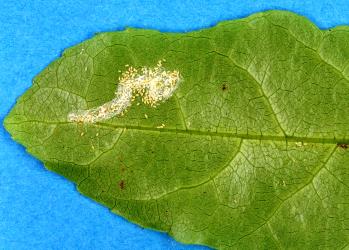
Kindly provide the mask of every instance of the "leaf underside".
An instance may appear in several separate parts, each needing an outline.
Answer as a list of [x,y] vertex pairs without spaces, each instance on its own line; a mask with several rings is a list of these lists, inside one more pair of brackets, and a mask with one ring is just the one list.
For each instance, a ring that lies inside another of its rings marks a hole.
[[[349,237],[349,130],[349,27],[338,27],[331,30],[322,31],[304,17],[285,11],[269,11],[238,20],[223,22],[212,28],[186,33],[162,33],[154,30],[128,29],[124,31],[100,33],[91,39],[66,50],[61,57],[52,63],[35,78],[32,86],[17,102],[5,121],[5,126],[15,140],[24,145],[29,153],[41,160],[47,168],[60,174],[76,183],[80,192],[106,206],[116,213],[142,226],[166,232],[181,242],[207,245],[215,248],[252,249],[339,249],[348,247]],[[179,71],[183,80],[171,98],[155,108],[143,104],[131,106],[124,116],[93,124],[68,122],[67,114],[75,110],[92,108],[112,100],[121,73],[127,64],[135,67],[154,66],[161,59],[166,59],[165,69]]]

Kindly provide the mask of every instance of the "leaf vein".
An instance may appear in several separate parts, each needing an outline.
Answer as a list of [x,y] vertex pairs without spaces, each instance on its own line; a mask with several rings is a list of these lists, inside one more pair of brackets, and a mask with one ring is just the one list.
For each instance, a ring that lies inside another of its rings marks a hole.
[[327,158],[323,163],[316,171],[313,175],[313,177],[298,189],[285,199],[283,199],[280,203],[275,209],[269,217],[259,226],[252,231],[239,238],[237,241],[238,242],[244,238],[248,236],[253,234],[264,226],[271,221],[271,220],[277,212],[278,212],[285,202],[289,200],[297,194],[303,190],[309,185],[310,185],[322,169],[326,168],[327,163],[328,163],[335,151],[336,151],[337,147],[334,147]]

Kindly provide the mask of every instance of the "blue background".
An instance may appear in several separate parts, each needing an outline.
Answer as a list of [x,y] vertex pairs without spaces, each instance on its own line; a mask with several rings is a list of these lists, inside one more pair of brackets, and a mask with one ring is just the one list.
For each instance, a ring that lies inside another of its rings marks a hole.
[[[244,0],[217,1],[143,0],[113,1],[91,0],[58,0],[44,1],[16,0],[12,1],[0,0],[0,118],[1,122],[14,104],[16,99],[30,86],[32,78],[53,60],[59,56],[63,49],[76,44],[92,36],[95,32],[119,30],[129,26],[133,27],[157,29],[163,31],[188,31],[211,26],[222,20],[241,18],[253,13],[270,9],[285,9],[307,16],[321,28],[328,28],[338,25],[349,24],[349,0],[327,1],[323,0],[283,1],[264,0],[260,1]],[[0,130],[0,249],[208,249],[204,247],[184,245],[176,242],[165,234],[141,228],[113,214],[109,210],[82,196],[77,192],[73,184],[61,177],[45,170],[41,163],[26,153],[23,147],[15,143],[1,125]]]

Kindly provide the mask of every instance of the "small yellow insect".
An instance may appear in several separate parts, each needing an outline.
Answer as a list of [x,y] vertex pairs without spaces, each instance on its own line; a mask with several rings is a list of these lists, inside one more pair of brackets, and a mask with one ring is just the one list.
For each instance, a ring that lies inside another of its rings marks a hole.
[[142,98],[143,103],[154,107],[161,102],[169,99],[177,88],[181,79],[181,77],[178,70],[168,71],[162,66],[162,61],[160,60],[154,68],[143,67],[139,70],[127,65],[124,66],[128,69],[121,74],[121,75],[114,99],[98,107],[86,110],[79,110],[68,114],[68,120],[74,122],[80,122],[93,123],[111,118],[118,115],[122,116],[126,110],[132,103],[138,95]]

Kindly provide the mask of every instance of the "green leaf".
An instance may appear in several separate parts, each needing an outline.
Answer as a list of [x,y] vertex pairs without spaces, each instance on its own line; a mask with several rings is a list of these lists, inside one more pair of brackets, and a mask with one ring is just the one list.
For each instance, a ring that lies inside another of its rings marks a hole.
[[[186,33],[163,33],[151,30],[133,29],[117,32],[100,33],[91,39],[66,50],[62,57],[53,62],[36,77],[32,86],[18,101],[5,121],[5,126],[15,140],[23,144],[30,153],[42,161],[47,168],[60,174],[76,183],[79,191],[106,206],[116,213],[140,225],[166,232],[181,242],[207,245],[215,248],[256,249],[336,249],[348,247],[349,237],[349,116],[349,27],[338,27],[331,30],[321,31],[305,18],[285,11],[268,11],[239,20],[223,22],[212,28]],[[67,119],[70,112],[94,108],[115,98],[115,91],[127,64],[136,68],[153,67],[163,58],[165,68],[169,71],[179,70],[181,81],[171,97],[154,107],[144,104],[138,97],[124,113],[98,122],[74,122]]]

